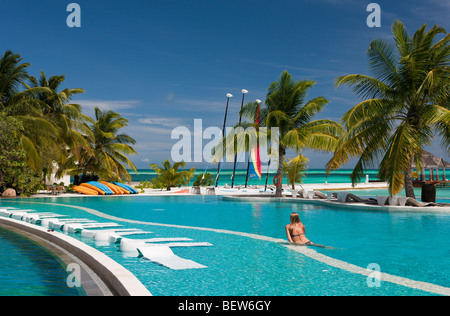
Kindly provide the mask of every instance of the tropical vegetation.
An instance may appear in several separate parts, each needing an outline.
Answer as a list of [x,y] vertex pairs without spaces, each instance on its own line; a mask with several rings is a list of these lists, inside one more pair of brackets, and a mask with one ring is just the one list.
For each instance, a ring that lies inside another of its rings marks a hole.
[[307,164],[309,160],[301,154],[293,158],[287,162],[285,160],[284,164],[283,171],[287,178],[290,185],[293,190],[295,190],[295,184],[297,183],[301,184],[305,175],[307,168]]
[[195,178],[197,179],[193,182],[193,186],[212,186],[214,183],[214,177],[211,173],[207,172],[206,173],[200,174]]
[[47,76],[43,71],[37,79],[28,73],[29,63],[24,63],[19,55],[7,50],[0,59],[0,124],[2,141],[0,155],[0,192],[7,187],[15,188],[19,193],[28,194],[44,186],[46,178],[55,172],[60,177],[65,174],[95,174],[107,180],[131,180],[125,165],[135,170],[134,164],[125,156],[137,153],[130,145],[135,144],[135,140],[119,131],[127,125],[129,121],[112,111],[102,112],[98,107],[95,111],[95,120],[84,115],[80,105],[70,102],[73,96],[85,92],[78,88],[72,89],[60,87],[65,80],[65,75]]
[[354,74],[342,76],[336,79],[336,87],[344,85],[350,86],[362,101],[346,112],[342,118],[342,122],[345,127],[345,134],[339,142],[334,155],[327,165],[328,171],[338,169],[352,158],[358,158],[352,174],[352,183],[358,182],[365,170],[379,163],[379,178],[388,182],[390,195],[396,195],[404,186],[407,197],[414,197],[412,178],[412,163],[415,162],[418,169],[422,168],[422,154],[425,146],[431,145],[435,136],[440,136],[442,145],[445,150],[450,151],[450,58],[449,35],[442,27],[434,26],[427,30],[426,23],[411,36],[404,25],[399,20],[392,24],[393,43],[380,39],[372,40],[367,54],[371,71],[373,76]]
[[171,187],[175,187],[181,185],[189,185],[190,179],[194,176],[195,168],[191,168],[190,170],[182,170],[186,165],[185,161],[179,162],[174,162],[172,166],[171,162],[166,158],[165,161],[161,162],[161,166],[154,164],[150,164],[150,167],[155,170],[158,176],[157,178],[152,179],[152,183],[154,188],[166,188],[169,192],[171,189]]
[[[269,133],[273,126],[279,129],[279,140],[277,160],[278,160],[277,177],[282,178],[283,176],[284,159],[287,149],[291,149],[298,154],[307,149],[311,149],[324,152],[334,151],[339,139],[343,133],[342,126],[338,123],[328,119],[323,119],[313,120],[314,116],[321,112],[329,102],[326,98],[320,96],[307,101],[306,98],[309,91],[315,84],[315,81],[305,80],[295,81],[287,71],[283,71],[278,80],[274,82],[269,86],[265,101],[260,108],[260,126],[267,127]],[[257,106],[256,102],[249,102],[243,107],[242,114],[251,119],[256,116]],[[276,196],[281,198],[282,190],[281,185],[276,188]],[[270,154],[275,157],[276,153],[273,152]],[[268,137],[271,136],[268,132]]]

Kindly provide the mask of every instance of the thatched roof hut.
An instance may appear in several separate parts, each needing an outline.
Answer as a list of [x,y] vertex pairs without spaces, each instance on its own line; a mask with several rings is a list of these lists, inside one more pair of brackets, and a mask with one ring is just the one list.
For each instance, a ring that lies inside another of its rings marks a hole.
[[[439,169],[442,169],[443,173],[443,180],[446,180],[445,174],[445,170],[446,168],[450,168],[450,163],[445,161],[442,157],[437,157],[431,153],[426,151],[423,151],[423,167],[421,171],[421,177],[420,175],[421,180],[425,180],[425,169],[430,169],[429,179],[430,181],[435,180],[439,180]],[[412,167],[415,169],[417,169],[415,162],[413,162]],[[434,172],[436,169],[436,177],[434,176]]]

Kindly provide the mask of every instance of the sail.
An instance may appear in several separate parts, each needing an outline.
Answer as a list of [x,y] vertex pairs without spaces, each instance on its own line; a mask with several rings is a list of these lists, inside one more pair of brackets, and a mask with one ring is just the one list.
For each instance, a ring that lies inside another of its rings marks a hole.
[[251,151],[251,162],[249,168],[249,179],[252,179],[257,178],[261,179],[262,171],[261,166],[260,151],[259,146],[255,146]]
[[[261,161],[259,143],[258,141],[256,146],[250,150],[250,156],[251,162],[249,168],[249,179],[252,179],[257,178],[261,179],[262,172],[261,165]],[[257,129],[257,131],[260,123],[260,106],[258,103],[257,108],[255,120],[255,125]]]

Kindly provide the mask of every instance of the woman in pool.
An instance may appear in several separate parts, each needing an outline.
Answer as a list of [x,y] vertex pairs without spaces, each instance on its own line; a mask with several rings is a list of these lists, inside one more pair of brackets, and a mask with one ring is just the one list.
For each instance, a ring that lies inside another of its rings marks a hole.
[[306,238],[305,233],[305,227],[301,221],[299,217],[298,213],[294,212],[290,214],[290,224],[286,225],[286,231],[287,237],[290,243],[292,243],[304,245],[313,245],[313,244],[310,240]]

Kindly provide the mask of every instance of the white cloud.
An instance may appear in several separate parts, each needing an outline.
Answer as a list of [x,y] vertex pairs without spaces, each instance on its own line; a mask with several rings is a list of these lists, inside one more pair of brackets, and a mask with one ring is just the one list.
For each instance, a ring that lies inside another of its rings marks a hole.
[[[176,104],[183,105],[183,108],[187,110],[195,110],[210,111],[214,112],[219,111],[223,111],[226,103],[226,99],[224,98],[225,101],[214,101],[203,99],[175,99],[174,101]],[[230,107],[233,106],[230,103]]]
[[96,107],[98,107],[102,110],[111,110],[115,111],[123,109],[130,109],[134,108],[142,102],[138,100],[75,100],[73,101],[79,104],[83,107],[83,108],[88,110],[92,110]]
[[139,136],[143,136],[154,137],[155,134],[162,135],[171,135],[173,129],[171,128],[165,128],[149,126],[136,125],[132,125],[130,124],[127,128],[130,134],[134,133],[133,134],[137,131],[139,131]]
[[153,116],[146,116],[146,117],[138,119],[138,122],[143,124],[154,125],[158,125],[166,127],[169,127],[173,128],[182,125],[182,120],[177,118],[169,118]]

